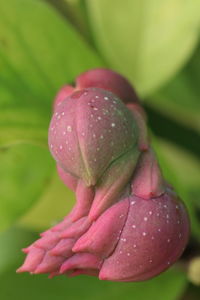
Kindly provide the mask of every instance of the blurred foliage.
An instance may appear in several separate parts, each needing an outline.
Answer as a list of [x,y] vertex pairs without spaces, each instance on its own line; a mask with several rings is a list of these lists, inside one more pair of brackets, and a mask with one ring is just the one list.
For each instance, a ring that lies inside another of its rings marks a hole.
[[[2,233],[0,233],[0,246],[1,244],[0,251],[0,277],[6,271],[8,271],[11,267],[12,271],[14,267],[22,261],[23,257],[23,255],[21,251],[22,244],[28,244],[32,242],[36,237],[36,234],[26,230],[18,228],[14,228],[12,226],[9,230],[5,231]],[[1,287],[1,282],[0,285]]]
[[[156,278],[144,283],[131,283],[127,284],[121,283],[115,283],[103,281],[98,281],[97,278],[84,276],[73,278],[58,277],[51,280],[42,275],[36,276],[31,276],[27,274],[18,275],[13,273],[12,269],[0,275],[1,289],[1,297],[5,300],[15,299],[16,295],[20,295],[20,299],[24,299],[35,300],[35,299],[42,300],[46,299],[51,300],[62,300],[67,299],[80,300],[78,299],[87,300],[99,300],[103,299],[107,300],[114,299],[120,299],[129,300],[133,298],[136,299],[147,299],[161,300],[159,299],[166,300],[177,299],[183,292],[186,286],[186,278],[183,272],[173,269],[170,270]],[[12,289],[10,289],[10,282],[12,282]]]
[[192,282],[198,285],[200,285],[200,256],[198,256],[191,260],[189,267],[188,274],[189,280],[190,278]]
[[[115,69],[127,76],[135,85],[144,101],[149,120],[154,146],[166,178],[173,184],[188,208],[190,214],[192,243],[189,248],[198,256],[200,251],[200,127],[200,46],[196,46],[199,39],[200,5],[199,0],[124,0],[6,0],[0,0],[0,223],[0,299],[6,299],[84,299],[152,299],[156,300],[199,299],[200,289],[188,283],[186,276],[187,266],[180,264],[158,277],[148,282],[132,284],[100,282],[96,278],[82,277],[67,279],[63,277],[50,280],[44,276],[16,275],[14,270],[21,262],[23,255],[19,250],[35,239],[35,231],[43,230],[63,217],[72,208],[74,196],[57,177],[53,160],[50,156],[47,145],[47,133],[52,107],[52,101],[58,89],[65,83],[71,83],[78,74],[87,69],[100,66],[107,66]],[[189,258],[184,264],[190,264],[191,252]]]
[[150,106],[170,117],[175,119],[182,124],[199,132],[200,134],[200,119],[199,115],[200,109],[200,103],[199,98],[200,88],[199,84],[200,78],[200,45],[199,45],[191,59],[188,63],[179,74],[174,77],[169,83],[151,96],[148,102]]
[[40,195],[49,184],[53,167],[53,163],[47,150],[33,145],[17,144],[15,146],[0,149],[0,166],[1,164],[0,173],[0,214],[0,228],[3,229],[14,221],[30,207],[32,203],[38,199]]
[[[54,172],[50,182],[44,192],[34,205],[20,220],[20,224],[28,228],[32,229],[36,229],[40,231],[48,228],[65,216],[66,212],[70,211],[72,207],[75,200],[75,195],[71,190],[67,189],[63,182],[59,179],[57,172]],[[57,206],[57,199],[60,202]],[[56,206],[55,204],[56,201]]]
[[150,1],[146,0],[127,0],[126,2],[119,0],[87,0],[92,27],[95,39],[99,48],[111,66],[125,75],[135,84],[136,88],[141,95],[147,95],[157,88],[172,76],[182,65],[191,53],[198,38],[200,14],[200,2],[197,0],[192,1],[188,0],[183,1],[177,0],[170,0],[166,1],[160,0],[154,0]]

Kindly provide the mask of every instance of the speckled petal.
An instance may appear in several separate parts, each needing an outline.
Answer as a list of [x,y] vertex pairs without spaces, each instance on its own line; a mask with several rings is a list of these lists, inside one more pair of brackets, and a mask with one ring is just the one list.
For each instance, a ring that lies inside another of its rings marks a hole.
[[189,225],[188,216],[182,203],[169,191],[160,197],[150,200],[146,200],[136,197],[129,197],[130,207],[127,220],[122,232],[120,240],[114,252],[109,258],[105,260],[99,275],[100,279],[116,281],[140,281],[145,280],[157,275],[161,272],[168,268],[179,258],[183,251],[188,240],[189,230]]
[[49,130],[49,146],[53,156],[64,170],[78,178],[82,178],[87,186],[95,185],[98,180],[112,161],[116,160],[121,155],[134,147],[137,147],[138,133],[138,129],[137,124],[131,113],[120,100],[116,96],[109,92],[101,89],[93,88],[90,88],[75,92],[62,102],[55,112],[52,118]]

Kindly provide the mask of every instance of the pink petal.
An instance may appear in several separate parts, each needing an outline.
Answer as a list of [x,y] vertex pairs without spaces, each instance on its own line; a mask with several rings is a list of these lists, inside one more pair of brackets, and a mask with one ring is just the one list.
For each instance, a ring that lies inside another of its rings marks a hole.
[[132,193],[135,195],[144,199],[150,199],[154,197],[157,197],[164,193],[165,189],[165,185],[159,166],[154,153],[152,149],[149,150],[141,154],[139,162],[134,174],[131,187],[132,187]]
[[100,88],[110,91],[118,96],[122,101],[126,103],[129,102],[138,102],[139,100],[137,95],[133,88],[126,78],[125,78],[119,74],[111,70],[103,68],[96,68],[98,69],[93,69],[85,72],[78,76],[76,82],[76,84],[79,89],[91,87]]
[[74,252],[87,252],[95,254],[103,258],[107,257],[114,249],[116,245],[119,240],[128,213],[129,203],[128,199],[126,199],[117,203],[107,210],[97,219],[86,233],[80,237],[74,246],[73,249]]
[[54,110],[56,110],[56,109],[70,94],[75,90],[72,86],[68,85],[66,85],[62,87],[59,91],[55,98],[54,105]]
[[64,273],[70,270],[79,269],[99,269],[102,262],[99,258],[94,255],[86,253],[80,253],[74,255],[63,263],[60,270],[60,273]]
[[184,207],[183,204],[170,194],[166,194],[160,197],[150,200],[146,200],[136,197],[130,198],[130,208],[127,220],[122,233],[121,238],[113,254],[108,258],[104,262],[99,275],[100,279],[119,281],[139,281],[148,279],[158,274],[166,269],[174,263],[179,258],[183,251],[188,240],[189,232],[188,216]]

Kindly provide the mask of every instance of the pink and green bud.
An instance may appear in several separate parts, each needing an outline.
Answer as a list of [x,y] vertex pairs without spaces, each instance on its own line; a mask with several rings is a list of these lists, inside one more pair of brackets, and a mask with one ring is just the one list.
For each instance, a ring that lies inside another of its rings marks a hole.
[[68,216],[60,223],[41,234],[41,238],[23,251],[27,254],[26,260],[18,272],[43,273],[49,273],[51,277],[63,274],[70,276],[85,274],[98,277],[102,280],[121,281],[140,281],[149,279],[164,271],[177,261],[183,252],[189,238],[189,219],[184,205],[172,189],[164,180],[154,153],[150,146],[145,114],[136,97],[134,91],[128,82],[123,77],[112,71],[104,69],[94,69],[80,75],[77,80],[77,87],[73,88],[68,86],[63,87],[57,96],[54,107],[54,111],[49,130],[49,145],[51,152],[57,163],[58,174],[64,183],[76,193],[76,204]]
[[184,206],[174,193],[174,192],[167,188],[164,194],[159,197],[153,198],[146,200],[133,195],[121,199],[104,212],[95,222],[91,223],[87,217],[82,218],[75,222],[65,222],[59,229],[50,231],[26,250],[28,254],[26,261],[19,271],[28,271],[35,274],[42,273],[50,273],[50,276],[65,274],[71,276],[84,273],[85,274],[94,274],[103,280],[120,281],[138,281],[145,280],[157,275],[168,268],[179,258],[183,251],[187,242],[189,233],[188,217]]
[[[154,277],[168,268],[179,258],[183,251],[188,240],[189,231],[188,218],[185,208],[175,195],[168,189],[164,194],[159,197],[147,200],[134,196],[128,197],[129,205],[128,214],[117,244],[113,253],[104,261],[99,274],[100,279],[116,281],[142,281]],[[117,217],[122,217],[122,214]]]
[[74,92],[64,100],[56,108],[50,124],[49,135],[49,144],[51,152],[58,164],[68,173],[83,180],[87,186],[95,185],[111,164],[118,159],[130,152],[135,152],[137,161],[137,154],[136,152],[139,134],[137,124],[133,116],[120,99],[110,92],[97,88],[89,88]]

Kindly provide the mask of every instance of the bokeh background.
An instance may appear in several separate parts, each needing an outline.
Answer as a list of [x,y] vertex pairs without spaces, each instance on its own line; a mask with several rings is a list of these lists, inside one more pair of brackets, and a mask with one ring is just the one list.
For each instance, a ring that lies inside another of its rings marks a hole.
[[[0,0],[0,299],[9,300],[19,299],[56,300],[68,299],[73,300],[107,299],[140,300],[146,299],[153,300],[196,300],[200,298],[200,112],[200,0],[35,0]],[[188,208],[191,221],[191,238],[185,253],[175,266],[163,274],[149,281],[140,283],[121,283],[103,282],[95,278],[84,276],[74,278],[58,277],[51,280],[42,275],[16,274],[15,270],[21,263],[24,257],[20,250],[37,238],[39,233],[60,220],[70,209],[74,202],[74,194],[60,182],[55,171],[55,164],[49,153],[47,145],[47,132],[52,109],[52,101],[59,88],[66,83],[72,83],[80,72],[99,66],[109,67],[123,74],[132,82],[144,104],[147,113],[154,146],[164,173],[169,182],[173,184]]]

